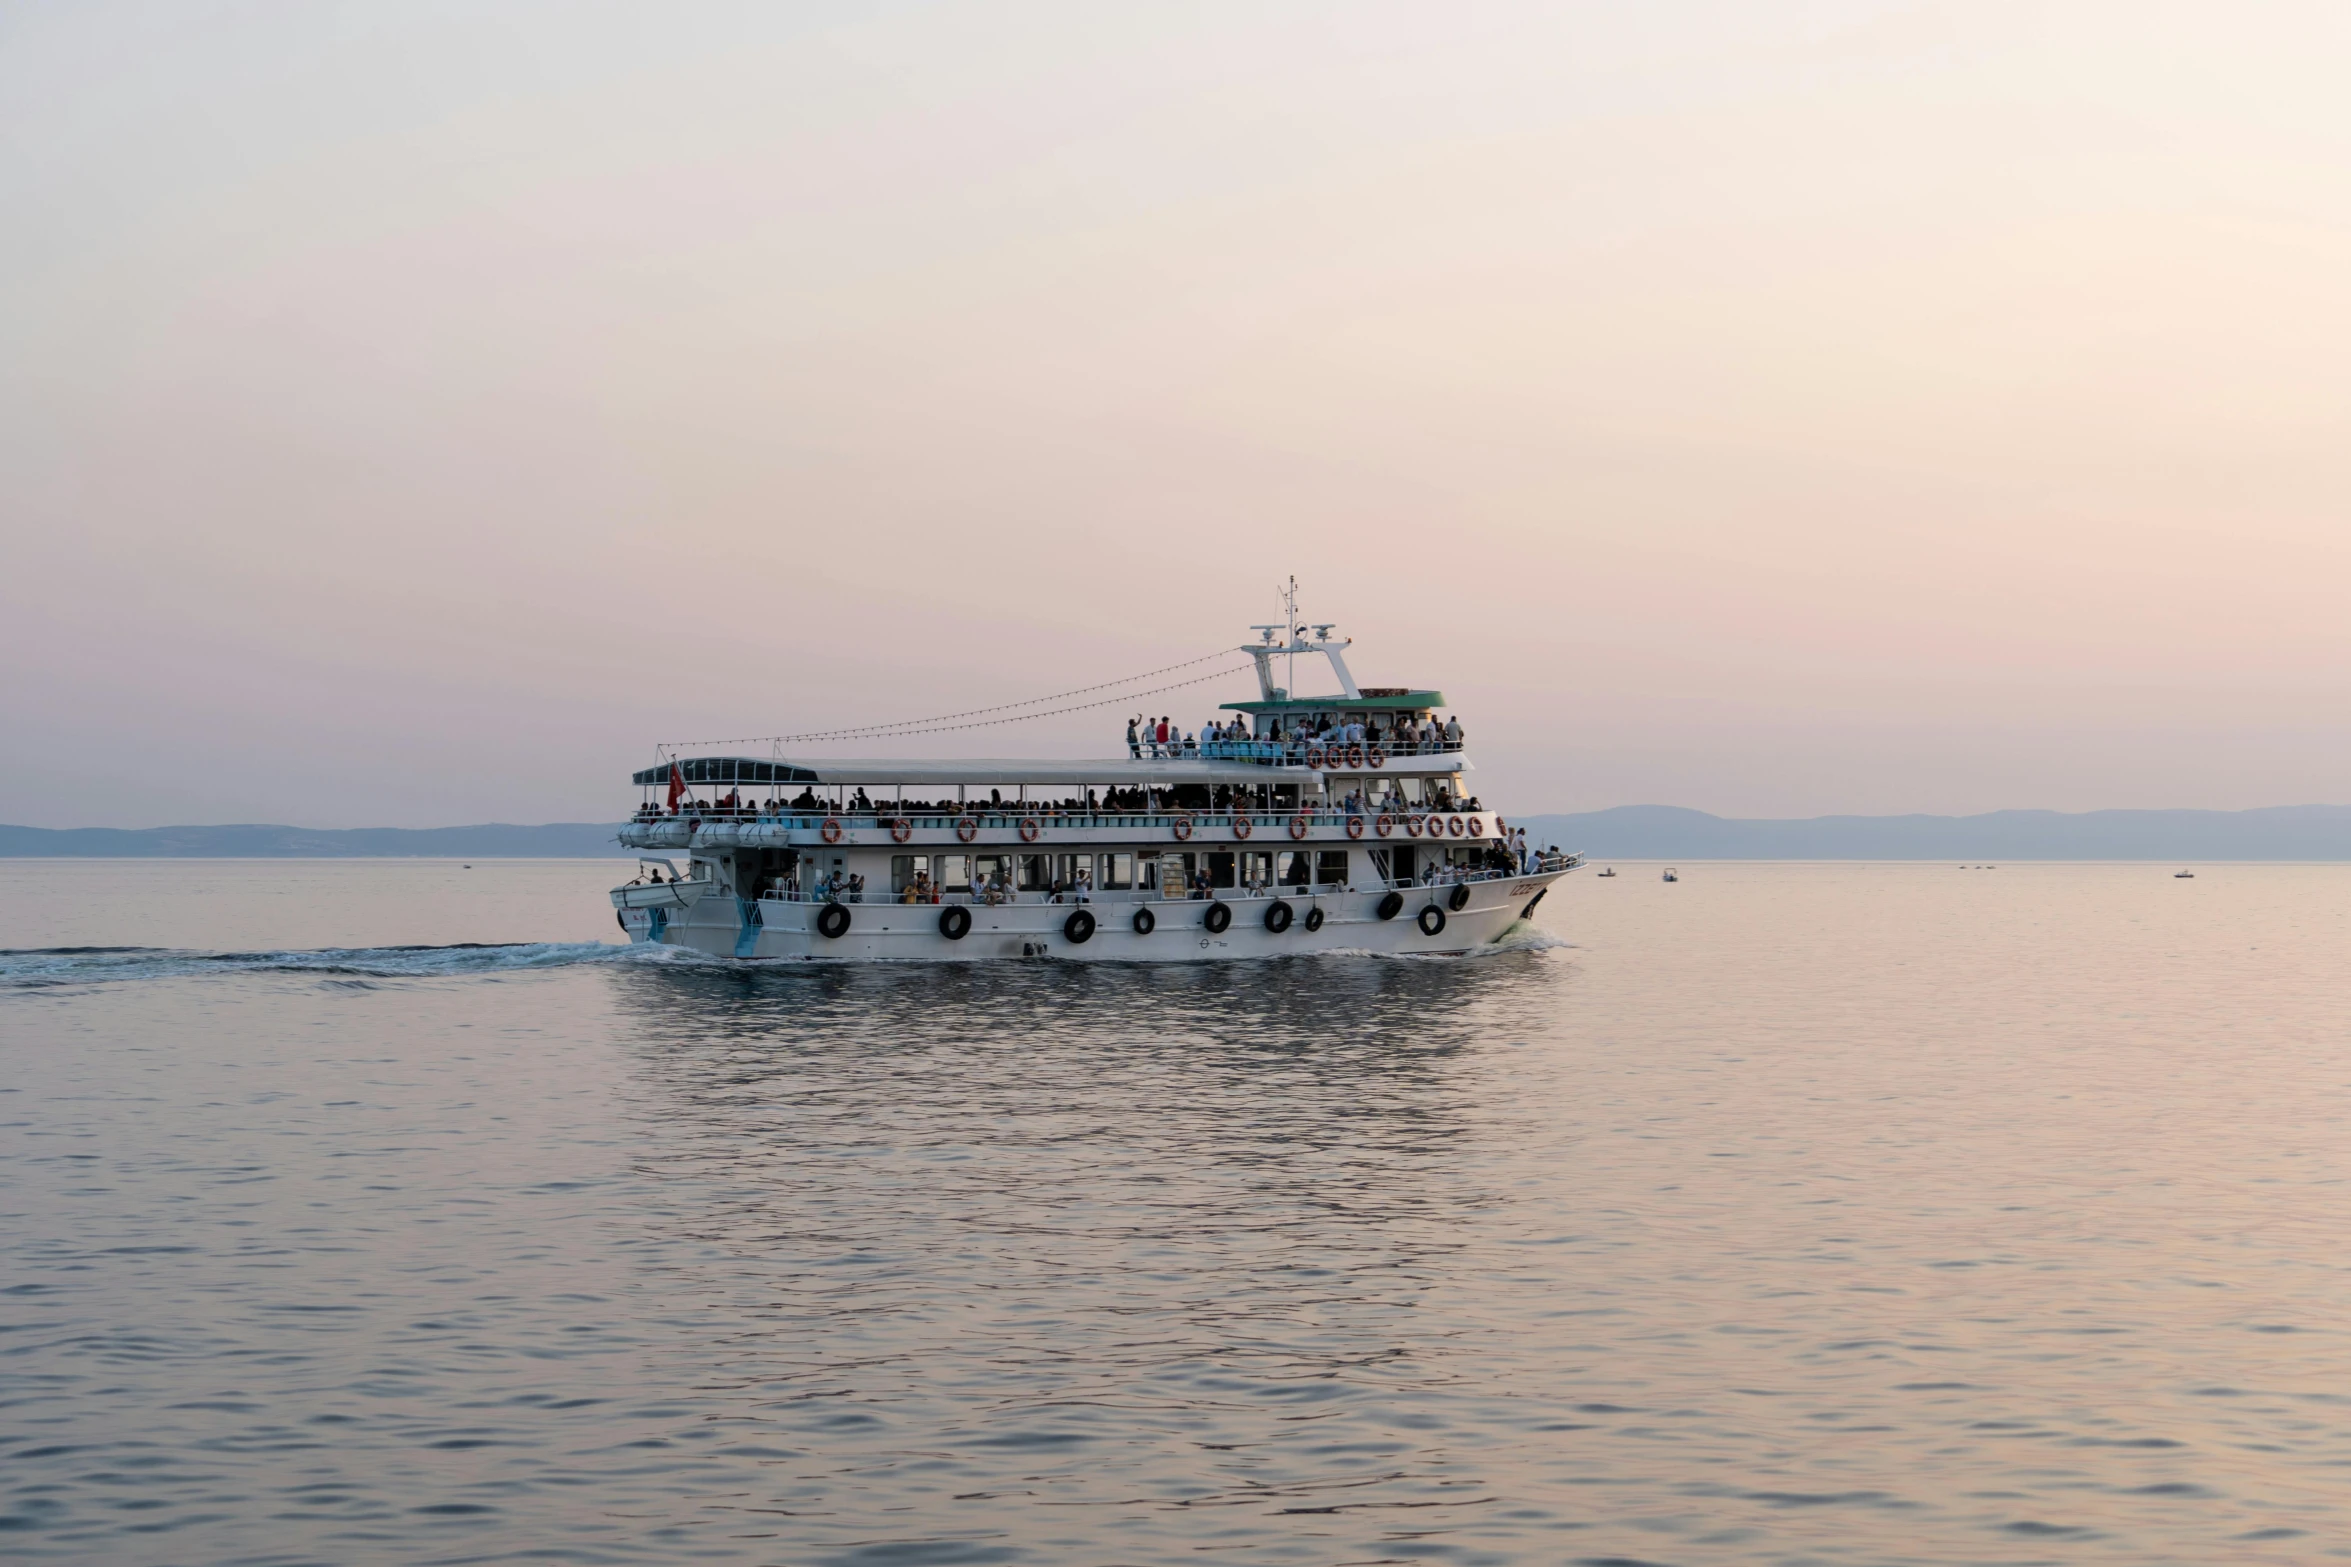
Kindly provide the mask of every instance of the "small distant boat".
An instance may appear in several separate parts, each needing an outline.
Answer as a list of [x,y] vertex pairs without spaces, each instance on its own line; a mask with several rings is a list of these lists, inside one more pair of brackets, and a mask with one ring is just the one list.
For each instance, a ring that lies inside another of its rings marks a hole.
[[1668,867],[1663,871],[1663,882],[1672,883],[1678,882],[1678,872],[1673,868]]
[[2194,879],[2194,872],[2184,869],[2174,873],[2174,879]]
[[1602,869],[1598,874],[1598,878],[1603,879],[1614,878],[1617,874],[1612,867]]

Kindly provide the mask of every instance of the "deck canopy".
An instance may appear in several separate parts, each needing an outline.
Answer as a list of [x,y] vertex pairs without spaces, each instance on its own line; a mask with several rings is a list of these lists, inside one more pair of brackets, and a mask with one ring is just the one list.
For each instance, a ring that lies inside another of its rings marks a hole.
[[[770,760],[733,757],[694,757],[678,759],[676,763],[685,784],[813,782],[820,781],[816,773],[805,768]],[[641,786],[659,786],[671,781],[671,763],[633,773],[632,782]]]
[[[1312,782],[1319,775],[1301,767],[1271,767],[1259,762],[1199,758],[1131,759],[867,759],[817,760],[789,763],[713,757],[680,759],[678,765],[686,784],[754,785],[789,784],[916,787],[1062,785],[1121,787]],[[1387,764],[1388,772],[1406,774],[1467,770],[1473,765],[1458,752],[1441,756],[1393,758]],[[667,784],[670,774],[667,764],[635,773],[632,780],[643,787]]]

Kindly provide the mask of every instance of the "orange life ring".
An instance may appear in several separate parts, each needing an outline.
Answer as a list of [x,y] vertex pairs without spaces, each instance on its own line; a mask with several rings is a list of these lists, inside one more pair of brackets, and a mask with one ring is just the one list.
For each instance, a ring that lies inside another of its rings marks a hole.
[[1035,842],[1040,835],[1041,825],[1035,817],[1024,817],[1019,824],[1020,837],[1025,842]]
[[821,832],[824,841],[829,844],[838,843],[841,839],[844,827],[838,817],[829,817],[822,823]]
[[1347,756],[1348,766],[1352,769],[1361,770],[1365,764],[1365,747],[1359,743],[1349,744]]
[[1368,747],[1367,758],[1370,767],[1374,769],[1382,768],[1386,759],[1386,754],[1384,748],[1376,743]]
[[1395,824],[1395,818],[1388,814],[1382,813],[1375,822],[1375,828],[1377,835],[1383,838],[1390,836]]
[[1468,821],[1468,835],[1476,837],[1484,837],[1483,826],[1480,818],[1473,816]]
[[1305,765],[1311,769],[1320,770],[1325,764],[1325,755],[1323,747],[1318,744],[1309,744],[1304,754]]
[[1422,818],[1416,815],[1407,815],[1404,822],[1408,836],[1415,838],[1421,837],[1423,830],[1423,823]]
[[894,820],[891,825],[891,835],[894,842],[903,843],[909,841],[913,829],[910,821],[902,817]]
[[1246,840],[1253,830],[1253,823],[1250,818],[1244,815],[1236,815],[1232,822],[1232,829],[1234,836],[1237,840]]
[[1361,839],[1365,830],[1365,820],[1362,816],[1358,815],[1347,818],[1347,834],[1350,839]]
[[959,839],[968,843],[976,838],[980,825],[976,818],[965,816],[959,820],[956,826],[956,832]]
[[1308,834],[1311,825],[1308,817],[1303,811],[1292,816],[1289,823],[1289,834],[1295,840],[1303,840]]
[[1172,819],[1170,826],[1177,841],[1188,841],[1193,832],[1193,821],[1188,815],[1179,815]]
[[1453,836],[1457,837],[1462,836],[1464,829],[1464,819],[1456,814],[1448,817],[1446,824],[1446,830]]

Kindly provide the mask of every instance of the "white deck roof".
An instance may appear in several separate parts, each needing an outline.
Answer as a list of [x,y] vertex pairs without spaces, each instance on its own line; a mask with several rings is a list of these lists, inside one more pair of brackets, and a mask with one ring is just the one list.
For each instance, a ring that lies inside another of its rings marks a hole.
[[[818,782],[825,785],[935,787],[961,784],[989,786],[1070,785],[1119,788],[1187,784],[1292,784],[1311,781],[1319,775],[1299,767],[1277,768],[1240,761],[1190,759],[1116,759],[791,759],[789,766],[815,774]],[[1382,773],[1393,776],[1445,775],[1474,766],[1463,753],[1390,759]],[[788,794],[806,781],[797,779],[772,786]],[[1362,777],[1382,776],[1367,769]]]

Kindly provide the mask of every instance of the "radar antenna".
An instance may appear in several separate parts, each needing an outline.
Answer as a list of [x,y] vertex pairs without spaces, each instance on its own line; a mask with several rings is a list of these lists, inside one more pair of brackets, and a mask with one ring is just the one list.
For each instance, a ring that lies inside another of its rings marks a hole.
[[[1358,699],[1362,695],[1344,661],[1343,650],[1351,645],[1350,639],[1334,637],[1335,623],[1312,623],[1299,620],[1297,608],[1298,588],[1294,574],[1276,592],[1285,617],[1280,622],[1252,625],[1260,637],[1259,644],[1244,646],[1255,662],[1264,701],[1290,701],[1295,681],[1295,658],[1300,652],[1321,653],[1330,661],[1345,699]],[[1278,654],[1284,659],[1284,684],[1276,686],[1272,674],[1272,658]]]

